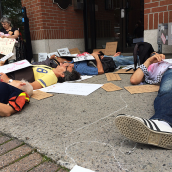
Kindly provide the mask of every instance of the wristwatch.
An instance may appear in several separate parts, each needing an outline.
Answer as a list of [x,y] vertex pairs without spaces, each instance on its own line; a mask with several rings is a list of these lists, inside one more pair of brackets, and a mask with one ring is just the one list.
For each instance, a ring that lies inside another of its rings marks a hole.
[[14,79],[10,79],[8,83],[11,83],[13,80]]

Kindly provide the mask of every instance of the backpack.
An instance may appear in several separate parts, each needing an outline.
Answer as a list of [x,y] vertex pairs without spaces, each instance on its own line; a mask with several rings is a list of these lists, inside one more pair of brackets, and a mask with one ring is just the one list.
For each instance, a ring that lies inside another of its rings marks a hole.
[[[101,50],[98,55],[102,64],[104,72],[104,73],[113,72],[114,71],[116,67],[115,63],[111,57],[105,57],[102,59],[99,57],[103,55],[104,57],[104,54]],[[87,64],[89,66],[97,67],[96,64],[96,60],[90,60],[92,61],[88,61]]]
[[[139,65],[143,64],[150,56],[152,52],[153,54],[154,50],[151,44],[146,42],[140,42],[136,44],[134,48],[133,56],[134,60],[134,70],[136,70],[136,66]],[[137,56],[139,56],[139,60],[138,58]]]

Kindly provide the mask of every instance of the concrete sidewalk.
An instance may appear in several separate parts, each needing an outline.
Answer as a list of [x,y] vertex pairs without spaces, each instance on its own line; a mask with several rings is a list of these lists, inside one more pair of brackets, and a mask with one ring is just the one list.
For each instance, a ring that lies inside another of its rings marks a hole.
[[[83,167],[90,169],[97,172],[109,172],[132,171],[136,172],[141,171],[145,172],[150,171],[155,172],[159,171],[168,172],[172,170],[172,165],[171,161],[172,157],[172,151],[152,146],[133,143],[121,135],[118,131],[114,123],[115,115],[122,114],[127,114],[146,118],[150,118],[154,113],[153,102],[158,92],[150,93],[136,94],[132,95],[123,88],[130,85],[129,79],[131,75],[129,74],[120,74],[122,81],[111,81],[116,85],[124,89],[122,90],[113,92],[107,92],[101,88],[94,92],[88,96],[81,96],[62,94],[54,94],[54,96],[43,100],[38,101],[34,99],[31,99],[31,103],[25,107],[23,111],[7,118],[0,118],[0,131],[18,139],[26,143],[35,148],[38,152],[42,153],[51,158],[59,164],[70,169],[76,164]],[[103,84],[107,82],[105,74],[103,74],[80,82],[85,83]]]

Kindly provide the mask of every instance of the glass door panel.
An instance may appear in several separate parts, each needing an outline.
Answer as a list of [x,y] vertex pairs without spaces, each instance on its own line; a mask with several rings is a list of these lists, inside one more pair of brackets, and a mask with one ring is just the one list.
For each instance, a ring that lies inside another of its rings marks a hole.
[[141,42],[143,41],[144,33],[144,0],[136,0],[138,1],[132,0],[124,0],[124,6],[125,14],[123,32],[124,33],[123,36],[124,36],[123,43],[123,48],[124,52],[133,52],[133,49],[135,45],[137,42]]

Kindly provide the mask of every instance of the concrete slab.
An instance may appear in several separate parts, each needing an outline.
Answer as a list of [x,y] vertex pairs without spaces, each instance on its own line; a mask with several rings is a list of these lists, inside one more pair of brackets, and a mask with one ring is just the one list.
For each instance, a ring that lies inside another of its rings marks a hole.
[[[75,164],[97,172],[131,171],[137,172],[142,171],[146,172],[149,171],[164,171],[162,172],[171,171],[172,165],[171,161],[172,155],[172,151],[151,146],[133,143],[121,135],[118,131],[114,123],[115,116],[123,113],[140,117],[149,118],[154,114],[153,102],[158,92],[151,93],[137,94],[132,95],[124,89],[116,92],[107,92],[100,88],[88,96],[80,96],[61,94],[56,94],[52,97],[38,101],[32,98],[30,105],[26,106],[22,112],[7,118],[0,118],[0,131],[2,132],[18,138],[38,149],[38,151],[45,154],[49,157],[68,168],[72,168]],[[122,81],[111,81],[119,87],[130,86],[129,79],[131,75],[129,74],[120,74]],[[107,83],[105,75],[100,75],[81,82],[86,83],[93,83],[102,84]]]

